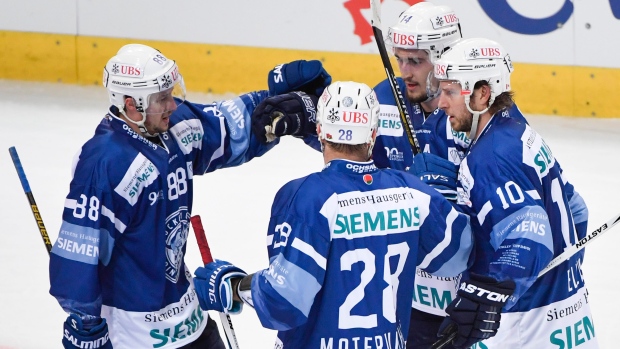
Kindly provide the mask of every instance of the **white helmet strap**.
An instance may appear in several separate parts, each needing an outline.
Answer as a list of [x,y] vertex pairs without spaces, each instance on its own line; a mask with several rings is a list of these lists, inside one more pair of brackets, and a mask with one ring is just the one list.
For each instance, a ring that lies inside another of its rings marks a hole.
[[125,116],[126,121],[131,123],[135,125],[139,128],[140,132],[143,136],[150,137],[155,137],[159,134],[158,133],[152,134],[149,133],[145,125],[146,117],[146,111],[138,112],[142,115],[142,119],[139,121],[135,121],[133,120],[125,113],[124,106],[117,106],[117,107],[122,115]]
[[494,100],[494,95],[489,99],[489,103],[487,107],[481,111],[475,111],[471,108],[470,103],[470,95],[464,96],[465,104],[468,110],[473,116],[471,128],[469,136],[471,141],[475,141],[477,137],[476,136],[477,131],[479,122],[480,115],[485,113],[488,111]]

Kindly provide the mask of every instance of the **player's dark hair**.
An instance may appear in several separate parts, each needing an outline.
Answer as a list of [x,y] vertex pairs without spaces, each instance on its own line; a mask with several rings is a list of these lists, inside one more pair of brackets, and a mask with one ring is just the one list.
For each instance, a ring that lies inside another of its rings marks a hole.
[[[490,115],[493,115],[499,111],[505,109],[511,108],[514,104],[514,91],[505,91],[495,97],[493,104],[489,107],[489,111]],[[477,82],[474,87],[474,90],[478,89],[483,86],[489,86],[487,81],[482,80]]]
[[368,148],[367,144],[359,144],[355,145],[347,144],[336,143],[326,140],[325,141],[326,145],[333,149],[335,151],[342,153],[360,156],[363,158],[367,156],[368,152]]

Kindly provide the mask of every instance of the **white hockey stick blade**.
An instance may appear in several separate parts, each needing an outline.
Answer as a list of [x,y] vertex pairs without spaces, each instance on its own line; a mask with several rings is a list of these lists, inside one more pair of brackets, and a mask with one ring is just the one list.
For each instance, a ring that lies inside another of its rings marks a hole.
[[224,330],[229,349],[239,349],[239,346],[231,320],[229,315],[224,313],[219,313],[220,318],[223,329]]
[[620,213],[607,222],[581,239],[575,244],[565,249],[565,251],[555,258],[543,269],[539,273],[538,277],[540,277],[563,262],[567,260],[576,253],[584,248],[596,238],[600,236],[615,225],[620,222]]
[[371,13],[372,11],[371,25],[381,30],[381,7],[380,0],[372,0],[370,1]]

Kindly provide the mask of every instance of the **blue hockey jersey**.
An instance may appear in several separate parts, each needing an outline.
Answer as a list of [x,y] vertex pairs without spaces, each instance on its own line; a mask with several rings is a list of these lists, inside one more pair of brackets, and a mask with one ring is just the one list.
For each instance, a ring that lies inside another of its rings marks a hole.
[[467,216],[455,210],[443,196],[409,173],[388,169],[379,171],[372,161],[361,163],[334,159],[322,171],[290,182],[281,188],[274,199],[268,233],[269,268],[255,274],[251,285],[253,305],[263,326],[279,331],[276,348],[314,349],[361,348],[403,348],[409,327],[410,306],[416,267],[443,276],[456,276],[466,268],[472,245],[472,239]]
[[[377,140],[373,152],[373,159],[378,167],[405,170],[413,164],[413,153],[408,139],[402,126],[398,108],[388,80],[384,80],[375,87],[380,106],[380,114]],[[443,110],[437,109],[425,118],[421,105],[405,98],[405,103],[421,149],[424,152],[433,154],[449,161],[458,166],[464,157],[471,142],[465,132],[458,132],[453,130],[448,117]],[[413,296],[412,306],[420,311],[441,316],[446,316],[445,309],[456,296],[456,278],[442,278],[418,270]],[[512,117],[524,123],[525,119],[517,107],[513,106],[510,110],[501,112],[501,117]],[[402,92],[407,88],[402,78],[396,78]]]
[[[584,202],[564,176],[548,144],[528,125],[509,118],[503,118],[498,114],[493,117],[471,147],[460,167],[459,176],[458,202],[472,218],[472,228],[475,238],[475,260],[469,272],[491,276],[498,279],[513,279],[518,286],[505,308],[500,329],[496,337],[483,342],[487,348],[569,348],[580,341],[584,348],[597,348],[592,319],[589,308],[588,296],[581,270],[583,250],[538,279],[538,274],[552,259],[586,235],[587,209]],[[574,330],[579,338],[577,342],[569,333]]]
[[231,100],[206,105],[183,102],[170,117],[169,131],[158,135],[160,146],[136,133],[122,120],[113,114],[118,111],[113,107],[96,129],[95,135],[83,145],[74,165],[73,177],[65,204],[61,228],[50,258],[50,292],[67,312],[105,317],[109,326],[110,338],[115,348],[175,348],[191,342],[204,330],[206,314],[200,309],[192,283],[192,277],[184,263],[193,195],[193,177],[221,168],[239,165],[264,153],[276,144],[261,145],[251,133],[250,115],[261,100],[267,97],[267,90],[245,94]]

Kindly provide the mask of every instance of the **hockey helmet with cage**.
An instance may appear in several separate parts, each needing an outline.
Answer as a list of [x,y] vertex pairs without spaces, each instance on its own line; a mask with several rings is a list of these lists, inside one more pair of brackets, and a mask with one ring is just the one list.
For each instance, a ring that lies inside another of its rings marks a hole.
[[363,83],[347,81],[343,82],[338,81],[333,83],[326,88],[319,99],[317,107],[317,121],[320,126],[319,139],[334,143],[355,145],[371,143],[370,152],[374,143],[373,133],[377,130],[379,114],[379,102],[373,89]]
[[116,55],[109,60],[104,68],[103,75],[103,84],[108,91],[110,102],[118,108],[120,112],[124,114],[124,105],[126,96],[133,97],[136,108],[143,116],[143,120],[135,123],[139,126],[142,133],[153,136],[147,133],[144,124],[149,106],[158,102],[160,94],[167,94],[184,102],[186,92],[183,79],[174,60],[169,60],[158,50],[142,44],[129,44],[120,48]]
[[[472,125],[472,135],[476,134],[478,116],[485,113],[493,103],[496,97],[503,93],[511,90],[510,76],[514,68],[509,55],[502,45],[492,40],[484,38],[462,39],[445,53],[434,64],[433,78],[429,85],[430,90],[438,91],[440,81],[449,81],[460,85],[461,93],[464,97],[466,108],[475,116]],[[475,86],[478,81],[485,81],[490,86],[490,96],[487,107],[481,111],[472,110],[469,102]]]
[[391,46],[393,51],[394,48],[428,50],[431,61],[438,59],[442,53],[462,38],[459,19],[454,12],[449,6],[441,5],[435,5],[428,2],[421,2],[412,6],[401,14],[396,25],[389,27],[386,45]]

